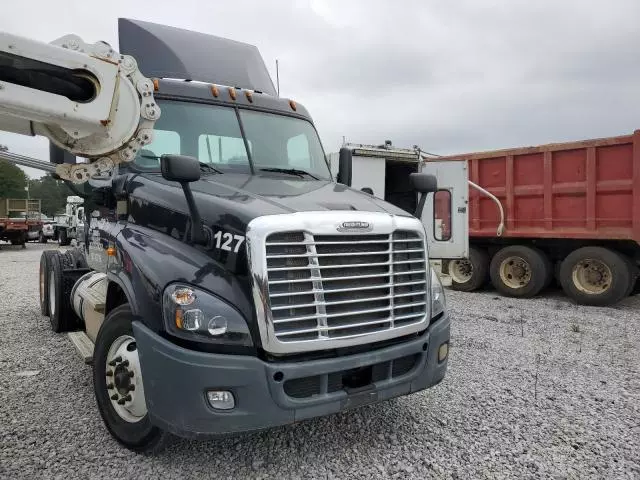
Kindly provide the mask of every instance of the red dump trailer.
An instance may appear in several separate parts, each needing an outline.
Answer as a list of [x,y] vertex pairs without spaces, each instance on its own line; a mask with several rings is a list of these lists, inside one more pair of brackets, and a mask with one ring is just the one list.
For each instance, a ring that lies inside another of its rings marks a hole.
[[[470,291],[480,288],[490,281],[500,293],[511,296],[533,297],[555,280],[570,297],[582,304],[603,305],[612,304],[639,290],[640,240],[640,129],[630,135],[582,141],[449,156],[445,160],[467,160],[469,180],[492,194],[500,204],[471,185],[469,195],[469,255],[467,259],[446,261],[443,270],[451,275],[454,289]],[[502,219],[505,223],[501,233],[497,227]]]

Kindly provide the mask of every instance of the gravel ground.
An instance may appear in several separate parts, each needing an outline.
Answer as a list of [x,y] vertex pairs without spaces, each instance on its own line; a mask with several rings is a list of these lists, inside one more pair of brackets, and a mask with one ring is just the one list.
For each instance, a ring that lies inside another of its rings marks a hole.
[[259,433],[206,441],[176,441],[162,456],[146,457],[124,450],[107,434],[95,405],[89,367],[82,363],[66,336],[53,334],[39,312],[37,282],[38,262],[43,246],[29,244],[26,251],[4,246],[0,253],[0,478],[274,478],[369,478],[640,478],[640,296],[612,308],[575,307],[559,294],[552,293],[532,301],[501,298],[490,292],[471,294],[447,293],[454,319],[451,356],[446,380],[432,390],[346,413]]

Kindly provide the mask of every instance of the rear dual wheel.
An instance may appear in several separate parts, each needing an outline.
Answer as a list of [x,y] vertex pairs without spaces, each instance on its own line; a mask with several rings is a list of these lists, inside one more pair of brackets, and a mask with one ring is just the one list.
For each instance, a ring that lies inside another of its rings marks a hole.
[[469,292],[474,291],[484,286],[488,278],[488,271],[489,261],[487,253],[482,249],[475,247],[469,247],[469,257],[462,259],[450,260],[448,263],[448,272],[452,280],[452,288],[455,290]]
[[631,260],[619,253],[603,247],[584,247],[571,252],[562,263],[560,269],[560,282],[566,294],[580,304],[602,306],[617,303],[631,293],[634,287],[636,274],[636,269]]
[[546,254],[537,248],[515,245],[505,247],[498,251],[491,260],[489,271],[492,284],[503,295],[512,297],[527,298],[535,296],[544,288],[549,285],[553,277],[553,267]]
[[49,291],[49,279],[51,267],[52,257],[59,254],[57,251],[50,250],[42,252],[41,257],[39,271],[39,293],[41,312],[45,316],[50,316]]

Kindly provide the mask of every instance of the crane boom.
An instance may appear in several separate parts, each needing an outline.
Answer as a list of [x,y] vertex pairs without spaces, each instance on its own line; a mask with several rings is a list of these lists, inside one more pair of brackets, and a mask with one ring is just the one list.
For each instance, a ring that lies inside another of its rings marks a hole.
[[87,44],[76,35],[67,35],[49,44],[6,33],[0,32],[0,130],[31,136],[40,135],[47,137],[57,146],[77,156],[89,159],[89,163],[56,165],[56,173],[62,178],[77,183],[93,180],[110,180],[118,163],[132,161],[139,149],[153,141],[153,127],[161,112],[153,97],[153,82],[142,75],[133,57],[119,54],[105,42]]

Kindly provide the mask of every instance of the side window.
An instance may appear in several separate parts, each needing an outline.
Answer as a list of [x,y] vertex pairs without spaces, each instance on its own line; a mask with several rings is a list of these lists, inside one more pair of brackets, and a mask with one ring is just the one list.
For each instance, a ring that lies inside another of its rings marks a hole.
[[[243,165],[247,163],[247,155],[243,138],[220,136],[209,134],[201,134],[198,138],[198,156],[200,161],[207,163],[228,164],[239,163]],[[251,151],[251,142],[249,146]]]
[[178,133],[174,131],[154,129],[154,140],[148,145],[141,149],[136,158],[135,163],[144,168],[149,168],[160,169],[160,164],[159,157],[164,154],[181,154],[181,146],[180,137]]
[[289,164],[295,168],[308,169],[311,167],[311,161],[308,140],[305,134],[301,134],[289,139],[287,143],[287,152]]
[[438,241],[449,241],[451,238],[451,192],[448,190],[439,190],[434,193],[434,230],[434,238]]

